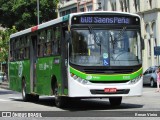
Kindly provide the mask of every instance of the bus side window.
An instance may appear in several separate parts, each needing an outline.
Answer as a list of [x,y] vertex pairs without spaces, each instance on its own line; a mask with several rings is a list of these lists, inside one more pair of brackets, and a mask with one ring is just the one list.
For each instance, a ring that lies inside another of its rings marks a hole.
[[58,25],[53,31],[53,35],[54,37],[52,39],[52,52],[55,56],[56,55],[60,54],[60,42],[59,44],[60,40],[60,33],[61,35],[60,31],[60,27]]
[[38,43],[38,55],[36,56],[41,57],[42,57],[45,51],[44,48],[46,47],[44,46],[46,39],[46,31],[44,30],[42,31],[41,31],[39,36]]
[[9,60],[12,61],[13,61],[13,56],[14,52],[13,51],[13,47],[14,39],[11,39],[10,42],[10,56]]
[[49,56],[51,53],[51,48],[52,50],[51,46],[52,34],[52,29],[49,29],[47,30],[46,41],[44,45],[44,55]]
[[26,47],[24,49],[24,57],[25,59],[29,58],[29,49],[30,48]]

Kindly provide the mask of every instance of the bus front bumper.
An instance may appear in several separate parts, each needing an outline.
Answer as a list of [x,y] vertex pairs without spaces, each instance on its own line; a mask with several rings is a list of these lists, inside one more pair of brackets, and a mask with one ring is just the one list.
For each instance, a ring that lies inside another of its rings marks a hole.
[[110,83],[104,84],[100,83],[96,83],[86,84],[87,85],[77,82],[79,81],[76,81],[72,78],[69,79],[69,83],[68,96],[71,97],[109,97],[126,96],[141,96],[142,94],[142,78],[137,82],[133,84],[128,83],[130,82],[124,83],[113,83],[115,84]]

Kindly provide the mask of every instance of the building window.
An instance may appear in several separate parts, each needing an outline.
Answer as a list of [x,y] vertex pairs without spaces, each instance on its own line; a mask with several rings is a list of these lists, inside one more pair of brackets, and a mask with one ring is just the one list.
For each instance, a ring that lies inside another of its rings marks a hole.
[[77,7],[71,9],[71,13],[76,13],[77,11]]
[[149,38],[148,43],[148,54],[150,58],[151,55],[151,40]]
[[130,12],[130,9],[129,0],[127,0],[127,2],[128,12]]
[[66,15],[65,11],[63,11],[62,14],[62,16]]
[[116,2],[111,4],[112,10],[112,11],[116,11]]
[[134,0],[135,10],[137,13],[140,9],[140,7],[139,0]]
[[114,9],[116,12],[116,2],[114,3],[114,7],[115,9]]
[[124,1],[124,7],[126,13],[128,10],[128,5],[129,5],[127,0]]
[[80,12],[84,12],[84,8],[80,8]]
[[87,5],[87,10],[90,11],[92,11],[92,5],[88,6]]
[[72,11],[68,10],[66,11],[66,15],[70,14],[71,12]]
[[157,46],[157,40],[158,39],[154,38],[154,46]]
[[152,0],[149,0],[149,3],[151,9],[152,7]]
[[121,8],[122,13],[124,10],[123,2],[122,1],[120,2]]

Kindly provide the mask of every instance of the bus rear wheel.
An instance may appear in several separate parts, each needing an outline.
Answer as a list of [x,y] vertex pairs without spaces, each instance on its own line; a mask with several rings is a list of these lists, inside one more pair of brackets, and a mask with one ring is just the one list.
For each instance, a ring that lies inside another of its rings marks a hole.
[[120,105],[122,101],[122,97],[110,97],[109,99],[111,106],[119,106]]
[[24,78],[22,80],[22,97],[23,101],[27,102],[29,99],[29,94],[26,93],[26,82]]

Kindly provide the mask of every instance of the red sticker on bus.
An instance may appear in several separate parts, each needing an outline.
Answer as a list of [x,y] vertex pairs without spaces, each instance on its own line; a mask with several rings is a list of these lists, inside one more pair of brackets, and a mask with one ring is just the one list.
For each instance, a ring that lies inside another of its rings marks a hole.
[[38,30],[38,26],[35,26],[31,28],[31,32],[33,32],[37,30]]

